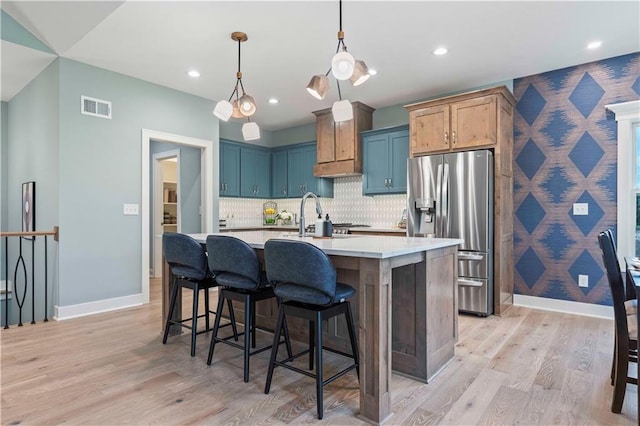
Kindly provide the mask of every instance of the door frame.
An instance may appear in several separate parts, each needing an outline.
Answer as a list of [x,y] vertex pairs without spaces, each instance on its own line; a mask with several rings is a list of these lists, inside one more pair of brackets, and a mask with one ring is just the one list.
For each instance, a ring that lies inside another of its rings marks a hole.
[[152,155],[153,181],[153,198],[153,203],[151,219],[151,251],[150,255],[151,261],[151,267],[150,276],[157,277],[161,277],[161,256],[158,255],[159,243],[158,245],[155,239],[165,231],[160,223],[163,221],[163,208],[164,198],[163,194],[164,170],[163,161],[176,157],[176,184],[178,197],[176,209],[177,213],[177,219],[176,228],[178,233],[181,232],[181,221],[182,215],[180,197],[181,193],[180,170],[180,149],[175,149],[156,153]]
[[172,134],[142,128],[141,135],[141,224],[141,283],[142,303],[149,303],[149,273],[150,255],[149,251],[150,221],[150,146],[151,140],[201,148],[201,183],[202,233],[218,232],[219,210],[219,173],[214,173],[214,164],[219,164],[219,143],[217,139],[207,140]]

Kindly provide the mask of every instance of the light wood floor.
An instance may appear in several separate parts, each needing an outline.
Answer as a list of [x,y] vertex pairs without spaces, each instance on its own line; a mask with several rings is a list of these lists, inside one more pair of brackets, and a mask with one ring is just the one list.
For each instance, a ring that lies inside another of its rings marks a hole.
[[[210,335],[199,335],[196,357],[189,357],[189,335],[171,337],[167,345],[162,345],[159,282],[153,282],[151,305],[65,321],[17,327],[1,331],[1,423],[50,425],[63,423],[87,425],[136,424],[294,424],[315,422],[315,388],[311,379],[284,369],[276,369],[270,395],[264,395],[263,390],[269,353],[265,352],[251,358],[251,381],[246,385],[242,379],[242,351],[218,344],[212,366],[205,365]],[[637,424],[636,387],[629,384],[622,415],[609,412],[612,389],[609,382],[613,336],[612,321],[514,307],[508,314],[500,318],[460,317],[460,339],[456,349],[456,359],[429,385],[392,375],[393,413],[386,424],[561,424]],[[325,414],[323,424],[362,424],[355,416],[358,412],[358,385],[355,374],[348,374],[325,388]],[[326,352],[325,359],[334,371],[343,364],[339,357]],[[267,342],[269,334],[258,340]]]

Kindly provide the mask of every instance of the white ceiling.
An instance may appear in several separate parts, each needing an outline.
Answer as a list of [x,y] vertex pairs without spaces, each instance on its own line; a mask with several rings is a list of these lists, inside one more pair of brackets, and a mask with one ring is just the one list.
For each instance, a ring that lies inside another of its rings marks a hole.
[[[244,31],[250,39],[242,45],[242,69],[245,88],[258,102],[258,111],[253,118],[266,130],[276,130],[313,121],[312,111],[328,107],[339,97],[332,78],[331,89],[322,102],[307,95],[305,88],[312,75],[326,72],[337,44],[338,1],[232,1],[125,1],[60,2],[56,1],[3,1],[1,7],[60,56],[100,67],[213,100],[227,99],[234,87],[238,45],[229,38],[232,31]],[[343,2],[343,27],[346,45],[351,53],[380,72],[362,86],[341,85],[343,97],[379,108],[629,53],[640,51],[640,1],[469,2],[449,1],[353,1]],[[24,59],[19,64],[6,53],[8,43],[2,42],[2,99],[7,100],[24,87],[24,79],[7,80],[5,74],[28,74],[29,61]],[[440,45],[449,48],[448,55],[435,56],[431,52]],[[192,68],[198,69],[202,76],[196,80],[187,77],[186,72]],[[595,39],[603,42],[599,49],[589,51],[585,46]],[[268,105],[267,100],[272,95],[280,100],[279,105]],[[27,48],[37,57],[43,53]],[[34,59],[34,69],[43,64]]]

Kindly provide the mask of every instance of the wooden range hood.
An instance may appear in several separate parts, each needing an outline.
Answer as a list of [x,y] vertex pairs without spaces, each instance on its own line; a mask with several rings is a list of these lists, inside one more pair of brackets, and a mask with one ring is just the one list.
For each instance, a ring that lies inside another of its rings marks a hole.
[[316,129],[317,143],[317,163],[314,167],[314,175],[320,177],[335,177],[357,175],[362,175],[362,146],[360,132],[372,129],[372,116],[374,109],[360,102],[352,102],[354,119],[347,121],[334,123],[331,108],[329,108],[313,112],[317,119]]

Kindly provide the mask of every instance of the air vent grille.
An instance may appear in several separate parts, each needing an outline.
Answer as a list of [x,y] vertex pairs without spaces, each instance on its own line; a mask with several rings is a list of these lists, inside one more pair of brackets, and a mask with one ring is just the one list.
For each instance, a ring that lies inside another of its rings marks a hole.
[[87,115],[110,119],[112,118],[112,113],[111,102],[85,96],[81,96],[81,113]]

